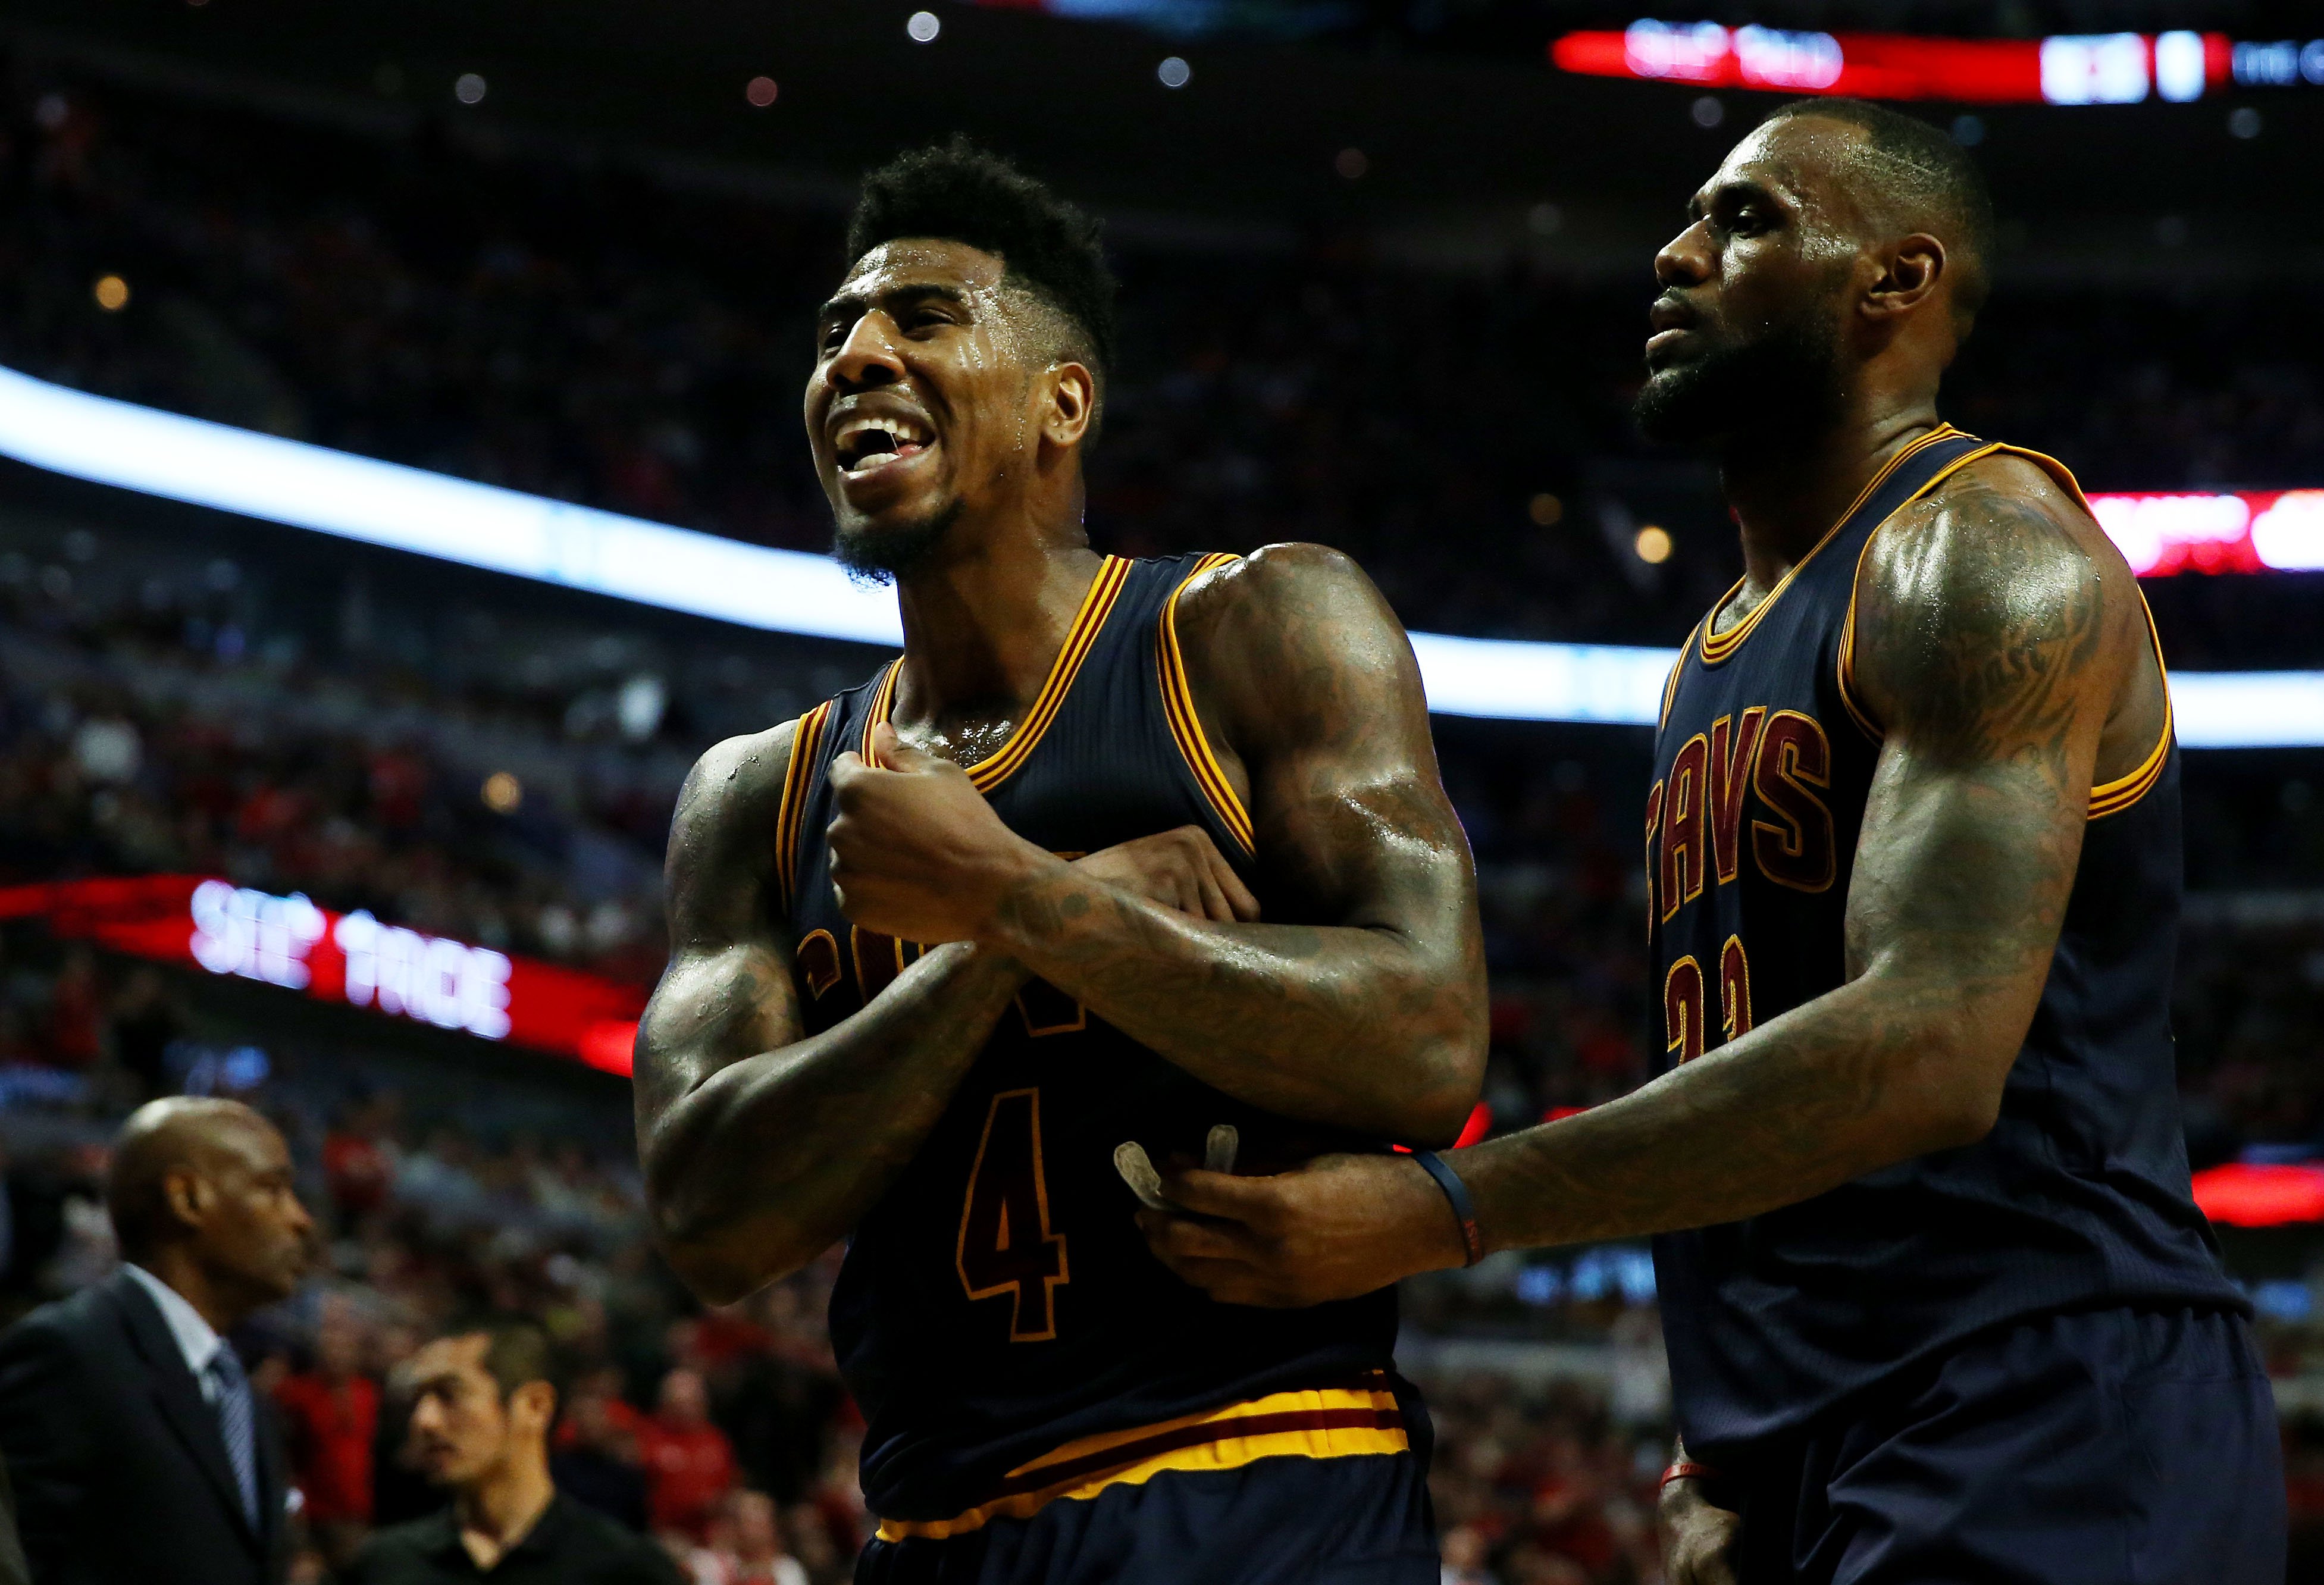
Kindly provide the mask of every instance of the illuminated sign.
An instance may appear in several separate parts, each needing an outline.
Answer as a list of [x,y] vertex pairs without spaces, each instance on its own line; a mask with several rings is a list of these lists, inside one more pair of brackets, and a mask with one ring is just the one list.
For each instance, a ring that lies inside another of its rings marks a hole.
[[2251,1228],[2280,1226],[2324,1221],[2324,1166],[2310,1164],[2250,1164],[2236,1161],[2193,1174],[2191,1184],[2197,1204],[2212,1222]]
[[[2132,104],[2153,98],[2184,103],[2255,78],[2244,75],[2245,47],[2221,35],[2185,32],[2052,36],[2038,40],[1963,40],[1880,34],[1834,33],[1645,19],[1620,32],[1576,32],[1552,41],[1550,59],[1566,72],[1796,94],[1830,94],[1877,99],[1938,99],[1969,103]],[[2296,80],[2305,60],[2298,45],[2267,45],[2264,63],[2271,82]]]
[[646,998],[642,990],[566,968],[380,922],[365,910],[342,914],[320,908],[302,894],[280,896],[208,878],[167,875],[46,883],[0,889],[0,919],[42,917],[55,934],[159,961],[195,964],[213,974],[241,978],[450,1031],[564,1055],[612,1073],[628,1074],[636,1022]]
[[2103,493],[2088,497],[2094,514],[2136,573],[2145,576],[2192,572],[2324,571],[2324,489],[2279,492]]

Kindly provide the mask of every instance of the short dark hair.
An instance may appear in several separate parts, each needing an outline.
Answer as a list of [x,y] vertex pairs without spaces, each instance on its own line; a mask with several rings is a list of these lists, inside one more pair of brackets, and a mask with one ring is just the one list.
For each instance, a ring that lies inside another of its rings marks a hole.
[[1074,356],[1091,364],[1102,384],[1113,360],[1115,280],[1105,261],[1098,222],[1043,183],[961,135],[948,142],[907,152],[864,177],[845,238],[848,259],[857,261],[876,245],[899,238],[924,237],[955,241],[1000,257],[1006,279],[1019,284],[1065,321],[1081,345],[1071,348]]
[[1973,316],[1982,306],[1990,290],[1989,260],[1993,252],[1996,225],[1990,192],[1980,168],[1958,142],[1932,124],[1881,105],[1849,97],[1811,97],[1788,102],[1769,114],[1768,122],[1807,116],[1836,121],[1863,132],[1868,154],[1878,163],[1877,180],[1897,217],[1913,225],[1929,224],[1963,270],[1953,300],[1963,316]]
[[562,1405],[564,1390],[557,1353],[542,1325],[521,1316],[489,1314],[454,1323],[442,1333],[447,1340],[482,1336],[488,1340],[482,1365],[496,1384],[503,1403],[520,1387],[536,1381],[549,1382]]

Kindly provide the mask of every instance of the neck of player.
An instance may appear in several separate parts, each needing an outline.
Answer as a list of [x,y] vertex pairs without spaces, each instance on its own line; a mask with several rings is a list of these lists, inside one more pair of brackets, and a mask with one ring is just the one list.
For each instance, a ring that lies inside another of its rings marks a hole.
[[1720,449],[1724,495],[1739,526],[1745,566],[1745,584],[1730,616],[1759,602],[1831,530],[1863,490],[1896,453],[1937,425],[1935,381],[1918,376],[1891,376],[1877,362],[1851,371],[1848,388],[1832,402],[1827,420],[1787,431],[1774,426],[1729,436]]
[[898,582],[906,656],[891,714],[905,737],[948,736],[954,723],[1019,721],[1039,694],[1102,560],[1088,545],[1081,520],[1082,496],[1077,475],[1067,492],[1038,492],[990,512],[964,511],[925,565]]

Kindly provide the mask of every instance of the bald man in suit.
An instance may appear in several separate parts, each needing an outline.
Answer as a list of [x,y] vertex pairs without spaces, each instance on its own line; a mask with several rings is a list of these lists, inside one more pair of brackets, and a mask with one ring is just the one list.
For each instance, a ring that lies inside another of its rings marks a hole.
[[279,1585],[287,1569],[284,1464],[270,1407],[252,1388],[225,1333],[254,1312],[292,1293],[306,1270],[312,1223],[295,1193],[287,1145],[263,1116],[235,1102],[180,1097],[154,1101],[131,1116],[116,1141],[107,1197],[125,1265],[88,1290],[34,1312],[0,1336],[0,1447],[16,1487],[21,1533],[35,1585]]

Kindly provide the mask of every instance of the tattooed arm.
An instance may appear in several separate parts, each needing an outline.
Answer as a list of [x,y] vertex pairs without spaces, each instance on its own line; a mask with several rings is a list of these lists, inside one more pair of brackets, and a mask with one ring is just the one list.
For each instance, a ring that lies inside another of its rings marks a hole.
[[1416,1142],[1448,1143],[1459,1131],[1482,1081],[1486,998],[1472,870],[1465,840],[1438,779],[1417,668],[1399,624],[1368,579],[1346,558],[1316,546],[1277,546],[1205,576],[1184,597],[1177,624],[1200,717],[1252,820],[1270,917],[1266,922],[1192,919],[1061,862],[1007,834],[957,770],[881,739],[881,770],[844,761],[834,772],[842,814],[832,833],[838,882],[851,918],[912,940],[972,940],[1008,954],[1189,1073],[1231,1095],[1287,1116]]
[[[818,1035],[805,1035],[789,966],[792,945],[779,926],[771,834],[792,747],[792,726],[720,743],[697,763],[678,799],[666,866],[673,955],[640,1027],[634,1081],[637,1136],[657,1237],[673,1267],[702,1298],[725,1303],[805,1264],[852,1229],[899,1175],[937,1121],[1026,975],[1020,966],[990,949],[964,943],[937,947],[913,963],[859,1012]],[[1122,844],[1077,861],[1076,871],[1165,906],[1224,919],[1245,896],[1206,836],[1183,829]]]
[[775,897],[773,833],[794,731],[788,726],[718,744],[696,765],[678,799],[666,864],[672,958],[641,1022],[636,1052],[635,1105],[639,1148],[658,1239],[673,1268],[706,1300],[727,1303],[807,1262],[847,1232],[899,1174],[936,1123],[1024,975],[1001,955],[965,943],[935,949],[903,971],[865,1009],[817,1037],[805,1037]]
[[[2162,695],[2129,571],[2082,511],[2024,464],[1980,464],[1880,532],[1858,590],[1857,684],[1886,730],[1847,907],[1848,982],[1607,1105],[1460,1154],[1488,1247],[1525,1247],[1632,1236],[1737,1220],[1787,1205],[1921,1153],[1974,1143],[1988,1130],[2047,974],[2075,871],[2098,755],[2161,732]],[[1213,1220],[1142,1215],[1159,1254],[1214,1296],[1262,1304],[1314,1303],[1462,1259],[1457,1230],[1441,1194],[1415,1164],[1331,1156],[1308,1173],[1271,1179],[1176,1178],[1172,1196]]]

